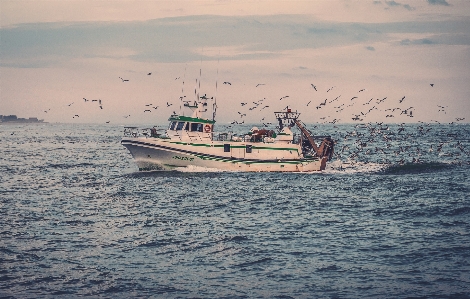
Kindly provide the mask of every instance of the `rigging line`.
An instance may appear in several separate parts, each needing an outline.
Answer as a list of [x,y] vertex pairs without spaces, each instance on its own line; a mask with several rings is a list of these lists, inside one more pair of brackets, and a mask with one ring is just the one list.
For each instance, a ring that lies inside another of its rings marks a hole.
[[[201,83],[201,79],[202,69],[200,68],[199,80],[198,85],[197,101],[199,104],[200,98],[200,93]],[[202,60],[201,58],[201,62],[202,64]],[[202,105],[201,106],[202,108]]]
[[184,95],[184,89],[185,77],[187,65],[185,65],[184,75],[183,76],[182,87],[182,91],[180,99],[180,115],[183,115],[184,117],[184,110],[182,108],[183,101]]
[[[218,76],[219,68],[219,64],[220,58],[218,58],[217,70],[216,81],[216,87],[214,99],[213,106],[213,121],[215,120],[217,105],[216,99],[217,99]],[[220,52],[219,50],[219,54],[220,56]]]
[[[196,98],[197,103],[199,103],[200,97],[201,78],[202,74],[202,59],[203,47],[202,49],[200,61],[200,65],[199,80],[197,88],[198,88],[197,95],[197,100]],[[198,108],[199,110],[199,107]]]

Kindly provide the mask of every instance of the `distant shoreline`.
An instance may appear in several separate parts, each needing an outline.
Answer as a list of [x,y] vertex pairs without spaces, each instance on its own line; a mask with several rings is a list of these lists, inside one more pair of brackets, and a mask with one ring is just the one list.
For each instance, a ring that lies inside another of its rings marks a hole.
[[39,119],[36,117],[23,118],[19,118],[15,115],[0,115],[0,124],[25,124],[23,123],[32,124],[45,123],[43,119]]
[[28,122],[30,121],[25,122],[21,121],[13,121],[1,122],[0,120],[0,125],[8,125],[12,124],[10,125],[19,124],[50,124],[47,122],[42,121],[34,122]]

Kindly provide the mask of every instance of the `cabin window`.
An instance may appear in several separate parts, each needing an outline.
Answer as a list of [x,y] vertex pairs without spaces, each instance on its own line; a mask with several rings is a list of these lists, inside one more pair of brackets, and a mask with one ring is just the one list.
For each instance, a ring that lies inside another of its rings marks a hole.
[[246,145],[246,153],[252,153],[252,145]]
[[191,131],[193,131],[202,132],[203,130],[203,124],[199,123],[191,123]]
[[188,131],[189,131],[189,122],[187,122],[185,126],[185,130]]
[[224,152],[230,152],[230,144],[224,144]]
[[176,122],[172,122],[170,125],[169,130],[174,130],[175,126],[176,126]]
[[177,132],[178,130],[182,130],[184,126],[185,122],[178,122],[177,126],[176,127]]

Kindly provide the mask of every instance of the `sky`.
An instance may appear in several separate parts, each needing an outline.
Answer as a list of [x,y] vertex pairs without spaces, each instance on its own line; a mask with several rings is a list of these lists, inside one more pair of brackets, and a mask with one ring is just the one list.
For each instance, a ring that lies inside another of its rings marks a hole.
[[274,121],[273,112],[289,107],[300,112],[304,123],[329,122],[339,123],[380,122],[392,123],[425,122],[469,122],[470,115],[470,0],[389,0],[235,1],[227,0],[200,1],[24,0],[1,0],[0,5],[0,114],[39,118],[53,123],[166,124],[171,113],[180,112],[181,98],[194,100],[196,93],[217,99],[216,122],[224,124],[234,122],[257,123]]

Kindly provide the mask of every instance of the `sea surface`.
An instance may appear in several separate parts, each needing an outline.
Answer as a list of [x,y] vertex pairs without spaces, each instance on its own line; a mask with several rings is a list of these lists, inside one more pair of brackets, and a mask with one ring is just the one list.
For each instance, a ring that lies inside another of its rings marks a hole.
[[[169,172],[139,172],[129,153],[120,143],[124,127],[118,125],[32,124],[0,125],[0,297],[5,298],[392,298],[470,298],[470,124],[422,124],[391,125],[375,124],[309,124],[308,128],[320,135],[329,134],[337,141],[335,155],[325,171],[314,173],[241,173],[192,168]],[[235,128],[246,133],[251,126]]]

